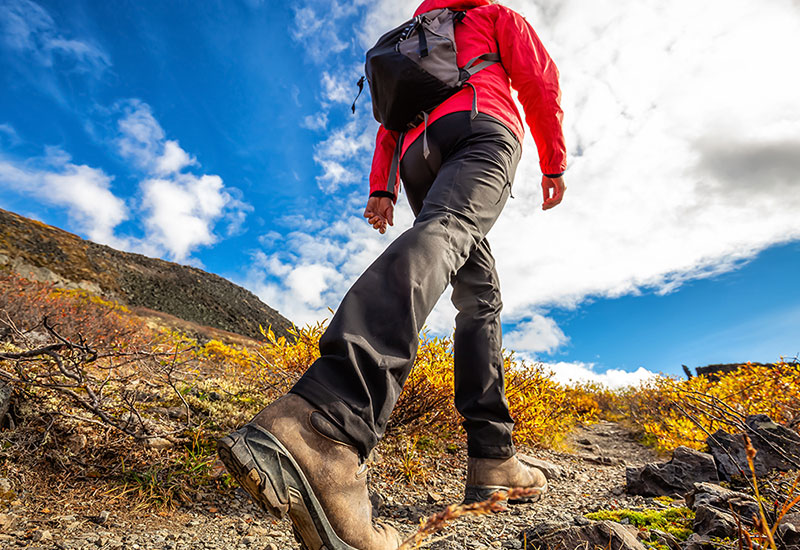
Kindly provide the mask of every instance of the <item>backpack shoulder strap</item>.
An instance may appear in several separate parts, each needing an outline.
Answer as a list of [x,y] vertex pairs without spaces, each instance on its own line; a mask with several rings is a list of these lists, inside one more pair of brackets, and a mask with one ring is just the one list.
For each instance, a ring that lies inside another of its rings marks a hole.
[[471,59],[463,68],[469,75],[470,77],[482,70],[496,63],[502,62],[499,53],[486,53]]

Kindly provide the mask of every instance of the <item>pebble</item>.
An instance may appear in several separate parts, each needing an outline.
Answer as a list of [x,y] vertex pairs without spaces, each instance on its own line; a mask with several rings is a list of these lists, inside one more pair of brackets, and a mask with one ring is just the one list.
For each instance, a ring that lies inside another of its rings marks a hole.
[[50,531],[46,530],[39,531],[35,531],[32,535],[32,540],[35,542],[48,541],[52,539],[52,535]]
[[247,546],[251,546],[255,541],[255,538],[251,536],[246,536],[242,538],[241,543]]

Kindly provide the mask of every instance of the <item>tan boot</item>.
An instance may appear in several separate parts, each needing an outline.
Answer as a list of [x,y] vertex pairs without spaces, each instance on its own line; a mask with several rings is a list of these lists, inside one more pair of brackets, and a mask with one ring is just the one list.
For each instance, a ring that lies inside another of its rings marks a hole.
[[228,470],[263,509],[280,518],[287,514],[293,523],[296,536],[305,550],[396,550],[401,541],[397,532],[389,526],[373,526],[371,508],[366,482],[366,468],[360,466],[356,449],[324,435],[311,424],[311,417],[315,410],[306,400],[293,394],[288,394],[270,405],[241,429],[219,440],[218,451]]
[[547,491],[548,483],[543,472],[529,463],[530,458],[524,455],[518,454],[512,457],[504,459],[468,458],[467,477],[464,504],[485,501],[498,491],[514,488],[529,488],[538,490],[537,494],[521,499],[515,499],[508,501],[513,504],[536,501]]

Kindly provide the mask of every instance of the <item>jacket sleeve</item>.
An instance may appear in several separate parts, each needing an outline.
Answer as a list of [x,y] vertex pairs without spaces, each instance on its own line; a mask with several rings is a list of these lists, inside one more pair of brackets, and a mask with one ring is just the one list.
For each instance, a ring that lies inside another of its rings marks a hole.
[[566,170],[566,149],[562,126],[563,114],[560,104],[559,71],[533,29],[522,16],[510,9],[501,6],[496,25],[496,36],[503,65],[524,109],[526,121],[531,131],[538,149],[541,171],[547,175],[559,175]]
[[399,136],[398,132],[391,131],[386,129],[381,125],[377,134],[376,143],[369,180],[370,186],[370,197],[375,193],[387,195],[387,193],[391,193],[394,202],[396,202],[398,193],[397,188],[400,180],[398,175],[394,189],[387,189],[389,174],[393,157]]

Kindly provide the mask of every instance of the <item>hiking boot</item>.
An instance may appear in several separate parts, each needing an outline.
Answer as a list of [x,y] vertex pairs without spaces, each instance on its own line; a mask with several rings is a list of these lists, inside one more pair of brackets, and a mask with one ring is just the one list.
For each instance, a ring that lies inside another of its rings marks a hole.
[[355,448],[340,441],[347,437],[302,398],[293,394],[287,394],[267,407],[245,426],[218,441],[218,453],[228,470],[262,508],[279,519],[288,514],[294,526],[295,535],[304,550],[395,550],[402,541],[393,527],[372,524],[372,511],[366,483],[367,466],[361,466]]
[[498,491],[514,488],[529,488],[539,490],[536,494],[520,499],[510,499],[509,504],[515,504],[535,502],[547,491],[548,483],[544,473],[530,462],[534,459],[517,453],[514,457],[504,459],[468,458],[467,479],[464,502],[466,504],[485,501]]

